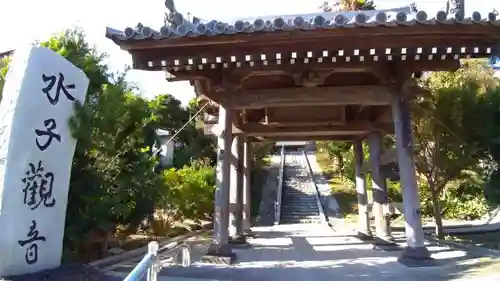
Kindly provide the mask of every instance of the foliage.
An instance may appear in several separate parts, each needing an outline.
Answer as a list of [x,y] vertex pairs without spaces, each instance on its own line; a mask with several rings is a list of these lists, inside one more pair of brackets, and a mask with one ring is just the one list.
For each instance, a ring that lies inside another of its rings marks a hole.
[[[195,98],[189,103],[186,109],[182,107],[180,101],[169,95],[159,95],[149,103],[154,119],[149,125],[152,128],[159,128],[167,130],[172,134],[178,133],[175,138],[176,143],[181,147],[175,151],[174,167],[179,168],[190,163],[192,159],[210,158],[213,162],[216,156],[215,153],[215,142],[212,138],[205,136],[202,130],[196,126],[196,119],[188,123],[189,119],[199,110],[199,105]],[[184,126],[183,131],[178,130]]]
[[[485,94],[491,87],[497,87],[498,82],[484,63],[479,61],[467,61],[461,69],[455,72],[442,72],[432,73],[423,79],[424,84],[432,93],[413,103],[413,123],[414,127],[416,164],[418,172],[426,182],[425,187],[429,188],[431,203],[436,224],[436,230],[439,237],[443,237],[441,201],[442,192],[451,182],[470,177],[467,171],[477,169],[481,160],[487,156],[484,144],[484,127],[476,125],[490,123],[489,110],[485,110],[484,102]],[[458,201],[468,204],[472,201],[466,202],[462,199],[446,197],[456,206]],[[484,205],[478,206],[478,212],[482,211]]]
[[185,219],[199,220],[209,215],[213,212],[213,206],[215,186],[215,172],[208,159],[196,160],[190,165],[177,170],[173,168],[163,171],[161,178],[162,181],[159,187],[160,193],[160,199],[158,203],[158,207],[160,211],[158,215],[162,217],[162,221],[167,225],[168,229],[175,222]]
[[132,90],[124,81],[124,74],[112,76],[103,62],[105,55],[98,53],[86,43],[83,32],[74,30],[53,37],[41,45],[56,51],[85,72],[90,81],[86,104],[76,104],[76,116],[69,121],[74,137],[78,140],[73,161],[67,210],[67,218],[79,218],[66,220],[65,242],[67,247],[79,251],[96,231],[105,238],[107,234],[115,232],[117,224],[138,226],[146,216],[152,216],[157,196],[157,176],[152,172],[155,163],[146,152],[148,151],[145,129],[152,120],[147,101],[133,94]]
[[323,2],[319,7],[322,11],[326,12],[330,12],[334,11],[335,12],[352,11],[375,10],[375,6],[373,1],[369,0],[338,0],[340,1],[336,1],[332,4],[327,1]]
[[[325,141],[317,142],[317,147],[322,150],[326,151],[330,160],[331,164],[336,164],[337,170],[336,172],[343,173],[344,167],[345,155],[351,151],[352,143],[346,142]],[[337,163],[333,162],[337,161]]]
[[[84,71],[90,81],[86,104],[75,104],[76,115],[69,120],[73,136],[78,140],[73,160],[66,217],[65,242],[65,249],[81,254],[86,252],[89,244],[97,239],[101,241],[105,250],[106,237],[116,231],[118,225],[128,226],[128,231],[134,231],[146,222],[152,222],[156,209],[160,207],[175,206],[179,219],[188,218],[197,219],[211,212],[212,208],[214,179],[213,170],[210,166],[211,162],[203,157],[214,158],[214,141],[208,138],[194,124],[187,124],[182,132],[177,132],[190,118],[200,106],[194,101],[186,108],[182,107],[179,101],[169,95],[160,95],[149,101],[135,94],[132,87],[124,81],[127,72],[112,74],[104,62],[106,55],[98,52],[86,42],[83,32],[76,28],[54,36],[39,45],[52,49]],[[177,152],[180,156],[176,164],[181,168],[172,175],[170,169],[160,174],[154,172],[158,160],[150,154],[156,139],[155,130],[162,128],[177,134],[176,140],[180,145]],[[9,60],[4,61],[0,70],[0,81],[3,85]],[[203,158],[203,161],[190,161]]]
[[[494,120],[500,120],[500,100],[499,81],[482,60],[463,61],[463,67],[455,72],[442,72],[430,73],[424,76],[422,83],[431,93],[410,103],[414,128],[415,150],[415,157],[421,190],[420,194],[423,214],[436,216],[438,225],[442,216],[449,218],[474,219],[483,216],[489,208],[484,196],[491,202],[500,203],[500,177],[495,169],[500,158],[500,148],[498,140],[500,136],[500,128]],[[341,147],[339,143],[329,142],[319,142],[318,147],[329,152],[332,159],[341,156],[344,160],[344,169],[340,170],[340,177],[344,179],[344,184],[354,187],[354,157],[352,149]],[[388,191],[391,201],[402,201],[400,183],[388,181]],[[384,149],[394,148],[394,136],[384,136]],[[368,147],[364,143],[365,162],[368,161]],[[371,187],[370,175],[367,175],[367,188]],[[490,179],[483,194],[484,182]]]
[[3,89],[9,64],[11,60],[11,57],[9,56],[1,59],[0,60],[0,101],[2,97],[2,95]]

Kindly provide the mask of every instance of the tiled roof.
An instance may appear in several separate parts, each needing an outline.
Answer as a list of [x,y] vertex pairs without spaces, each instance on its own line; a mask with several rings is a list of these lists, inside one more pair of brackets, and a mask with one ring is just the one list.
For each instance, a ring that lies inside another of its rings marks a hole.
[[429,25],[470,24],[495,25],[500,27],[500,22],[494,13],[490,13],[485,17],[478,12],[473,12],[469,17],[461,18],[451,17],[444,11],[438,11],[433,17],[422,11],[414,12],[409,6],[395,9],[382,10],[347,12],[328,12],[299,15],[287,15],[271,17],[264,17],[249,19],[241,19],[230,22],[225,22],[216,20],[194,23],[185,21],[174,28],[166,25],[157,30],[139,24],[137,28],[129,27],[122,31],[107,27],[106,36],[116,42],[131,40],[170,39],[189,37],[227,35],[242,33],[273,32],[278,32],[284,30],[303,30],[326,29],[357,27],[386,27],[409,26],[418,24]]

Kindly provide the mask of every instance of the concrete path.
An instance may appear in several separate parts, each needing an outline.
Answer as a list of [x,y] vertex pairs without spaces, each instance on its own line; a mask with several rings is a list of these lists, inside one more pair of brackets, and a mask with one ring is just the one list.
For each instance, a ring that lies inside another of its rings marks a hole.
[[326,225],[280,225],[268,227],[260,227],[252,229],[258,237],[249,240],[252,247],[248,249],[234,249],[238,257],[237,263],[231,266],[223,265],[212,265],[196,262],[189,268],[173,267],[165,268],[160,275],[172,277],[170,280],[178,280],[173,277],[196,278],[217,280],[260,281],[292,281],[337,280],[347,281],[376,280],[413,281],[430,280],[434,281],[445,280],[500,280],[500,260],[482,257],[463,251],[433,244],[427,245],[440,266],[421,268],[413,268],[407,267],[397,262],[398,251],[387,252],[373,249],[371,245],[362,242],[355,238],[337,234]]
[[[218,265],[201,263],[197,257],[206,252],[210,243],[210,239],[193,239],[192,250],[194,263],[189,267],[181,267],[177,265],[171,265],[162,269],[158,280],[181,281],[317,281],[327,280],[332,281],[423,281],[465,281],[480,280],[487,281],[500,280],[500,258],[483,257],[477,254],[428,242],[428,247],[437,263],[432,267],[408,267],[399,263],[397,259],[402,250],[386,251],[373,249],[372,245],[363,242],[342,231],[335,231],[325,224],[289,224],[291,225],[262,226],[251,228],[256,237],[247,239],[251,247],[244,249],[232,249],[237,255],[237,262],[232,265]],[[124,274],[130,272],[133,261],[113,269],[114,274]],[[395,232],[393,236],[404,246],[404,234]],[[270,189],[274,184],[270,178],[266,184]],[[262,195],[272,197],[269,190]],[[303,161],[297,156],[292,160]]]

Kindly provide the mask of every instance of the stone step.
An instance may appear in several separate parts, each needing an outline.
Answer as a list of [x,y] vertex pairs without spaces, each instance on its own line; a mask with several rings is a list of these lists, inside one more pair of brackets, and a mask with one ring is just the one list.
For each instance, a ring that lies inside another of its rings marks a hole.
[[286,220],[280,220],[280,224],[320,224],[321,222],[321,220],[320,219],[314,220],[302,220],[304,219],[298,220],[288,220],[284,219]]
[[302,215],[296,216],[290,216],[292,215],[286,216],[285,215],[280,218],[283,220],[310,220],[319,219],[319,216],[317,215],[306,216]]
[[293,202],[287,201],[289,202],[283,202],[282,204],[283,206],[287,206],[294,207],[292,206],[305,207],[309,207],[307,206],[313,207],[317,207],[317,205],[315,201],[313,202],[303,202],[291,201]]
[[316,201],[307,202],[301,201],[286,201],[282,203],[282,205],[291,206],[298,206],[300,207],[305,206],[303,207],[312,206],[317,206]]
[[283,212],[287,212],[289,210],[305,210],[309,211],[313,210],[317,211],[318,209],[316,205],[305,206],[291,205],[282,205],[282,210]]
[[319,219],[319,216],[317,215],[285,215],[285,214],[281,216],[281,219],[289,219],[293,220],[308,219]]
[[288,214],[284,214],[280,217],[283,219],[319,219],[319,215],[315,214],[306,214],[300,215]]
[[319,211],[316,209],[288,209],[290,210],[285,210],[281,213],[286,214],[296,214],[311,213],[319,215]]
[[293,196],[285,195],[284,198],[286,200],[311,200],[315,201],[316,199],[316,197],[314,196]]
[[290,201],[298,201],[311,202],[315,202],[316,200],[316,198],[314,197],[302,197],[304,196],[298,197],[290,197],[286,196],[282,199]]
[[315,202],[314,204],[285,204],[281,205],[281,207],[283,210],[298,209],[318,209],[318,207]]
[[319,214],[319,212],[312,212],[308,211],[310,212],[288,212],[282,213],[282,216],[318,216]]
[[317,206],[316,202],[306,203],[301,203],[293,202],[295,203],[284,202],[282,205],[282,207],[287,208],[317,208]]
[[284,196],[283,200],[297,200],[312,201],[316,201],[316,197],[310,196],[312,197],[302,196]]
[[312,190],[300,190],[302,191],[294,190],[288,190],[284,192],[287,194],[314,194],[316,193]]
[[305,189],[285,189],[284,192],[287,193],[314,193],[314,189],[311,189],[307,188]]

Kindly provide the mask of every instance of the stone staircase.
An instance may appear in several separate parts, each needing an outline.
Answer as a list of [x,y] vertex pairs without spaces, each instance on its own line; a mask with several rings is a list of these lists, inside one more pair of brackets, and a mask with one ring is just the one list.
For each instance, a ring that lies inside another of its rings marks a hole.
[[281,212],[280,224],[320,223],[321,221],[315,195],[315,188],[312,177],[310,175],[305,158],[301,155],[293,155],[292,157],[288,156],[285,163],[285,169],[284,173],[285,179],[283,189],[282,207]]

